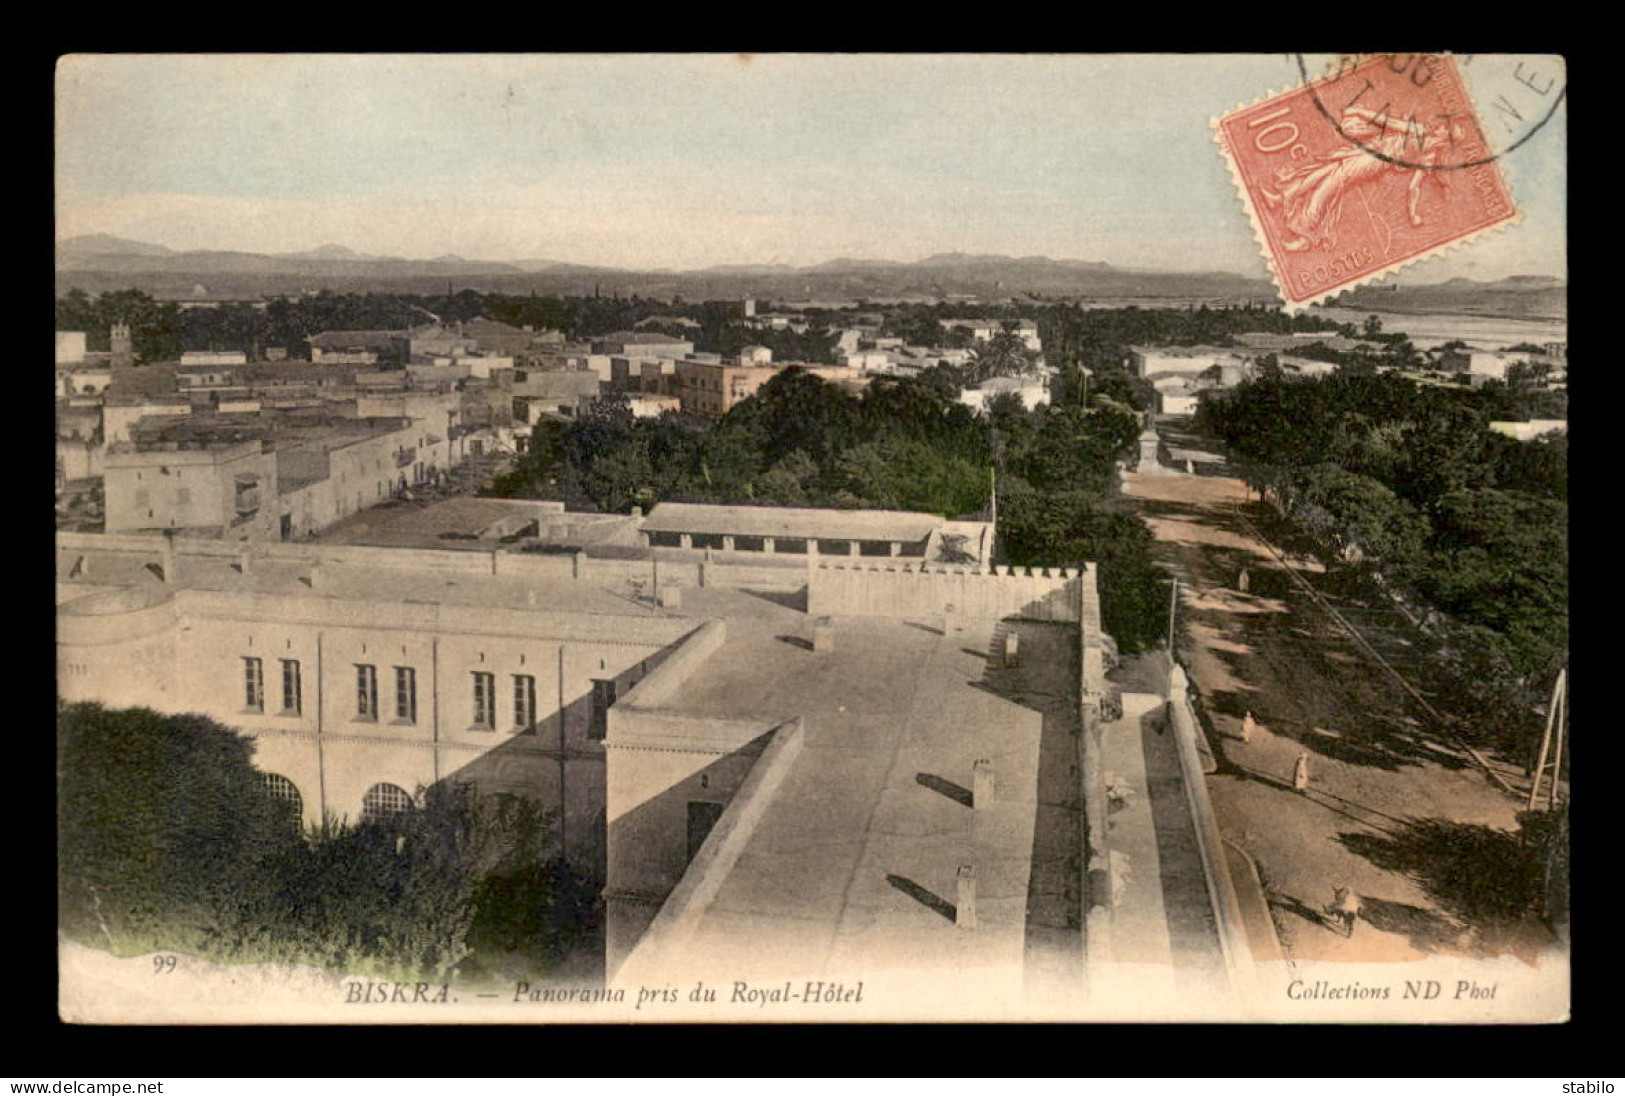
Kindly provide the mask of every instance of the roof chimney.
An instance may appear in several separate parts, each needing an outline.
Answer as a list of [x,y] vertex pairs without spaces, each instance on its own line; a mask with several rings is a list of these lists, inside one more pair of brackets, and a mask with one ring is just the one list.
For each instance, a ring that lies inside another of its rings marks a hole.
[[178,579],[176,574],[178,557],[175,541],[175,534],[173,530],[164,530],[163,535],[162,566],[163,572],[163,583],[171,585]]
[[958,867],[957,878],[957,901],[955,909],[955,922],[960,927],[970,929],[976,928],[976,893],[975,870],[973,864],[963,864]]
[[990,759],[983,758],[976,761],[973,766],[973,809],[981,810],[993,806],[995,786],[994,771]]

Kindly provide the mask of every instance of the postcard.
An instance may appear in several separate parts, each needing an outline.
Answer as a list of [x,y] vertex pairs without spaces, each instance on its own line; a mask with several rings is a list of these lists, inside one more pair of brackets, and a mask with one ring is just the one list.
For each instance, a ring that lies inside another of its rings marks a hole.
[[1569,1017],[1566,75],[1562,57],[1464,54],[787,54],[69,54],[56,66],[56,642],[60,1016],[84,1024],[1159,1022],[1560,1023]]

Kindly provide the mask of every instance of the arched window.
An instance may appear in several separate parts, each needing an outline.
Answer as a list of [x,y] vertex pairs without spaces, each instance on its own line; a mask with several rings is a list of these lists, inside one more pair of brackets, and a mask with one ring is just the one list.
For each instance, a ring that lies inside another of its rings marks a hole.
[[363,820],[373,820],[383,818],[411,809],[414,804],[411,796],[401,788],[392,784],[380,783],[372,786],[364,795],[362,816]]
[[297,787],[290,779],[275,773],[260,773],[260,782],[272,799],[285,806],[296,823],[302,820],[302,797]]

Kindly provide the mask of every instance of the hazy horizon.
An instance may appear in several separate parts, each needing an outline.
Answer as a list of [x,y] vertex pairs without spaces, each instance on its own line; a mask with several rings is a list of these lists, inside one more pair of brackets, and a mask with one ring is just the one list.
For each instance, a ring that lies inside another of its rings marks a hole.
[[[424,260],[447,254],[493,263],[541,260],[633,270],[693,271],[720,265],[815,265],[835,259],[908,262],[952,252],[1108,263],[1122,269],[1269,276],[1208,127],[1211,117],[1291,83],[1296,67],[1287,56],[809,55],[75,55],[58,63],[56,238],[105,234],[187,250],[299,253],[334,244],[365,254]],[[1566,274],[1566,120],[1563,111],[1503,163],[1524,220],[1506,231],[1405,270],[1405,283]]]

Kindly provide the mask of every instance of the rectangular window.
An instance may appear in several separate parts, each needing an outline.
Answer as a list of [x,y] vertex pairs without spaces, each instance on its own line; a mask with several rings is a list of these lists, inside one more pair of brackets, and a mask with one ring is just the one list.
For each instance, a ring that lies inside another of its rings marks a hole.
[[377,718],[378,708],[376,666],[356,663],[356,718],[372,720]]
[[243,657],[245,676],[245,707],[251,710],[262,711],[264,706],[264,689],[262,660],[255,657]]
[[518,733],[526,734],[535,732],[536,710],[536,700],[535,677],[528,675],[513,675],[513,699],[515,728]]
[[396,666],[395,671],[396,705],[396,720],[407,723],[415,723],[417,718],[417,706],[415,672],[414,668]]
[[593,686],[591,713],[591,722],[589,728],[589,737],[596,740],[603,740],[607,734],[607,714],[616,697],[616,682],[612,679],[594,679]]
[[302,710],[302,684],[300,663],[295,660],[282,660],[282,706],[283,714],[299,715]]
[[496,721],[495,714],[494,677],[491,673],[477,671],[472,673],[473,683],[473,726],[483,729],[493,729]]

